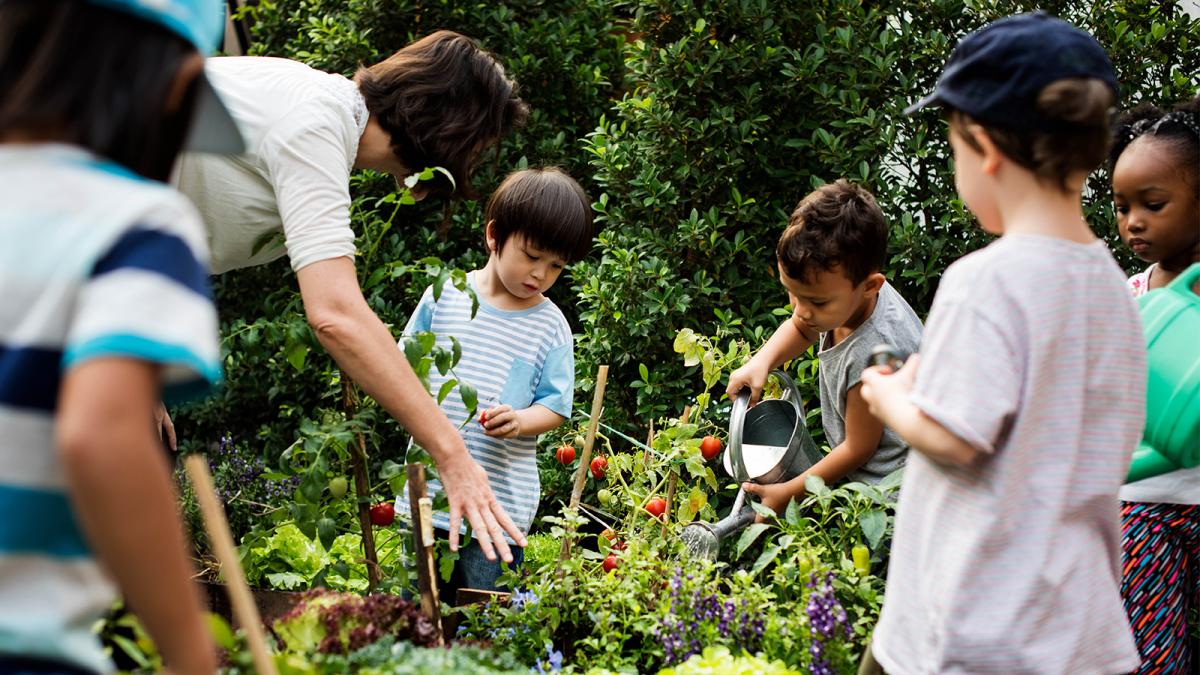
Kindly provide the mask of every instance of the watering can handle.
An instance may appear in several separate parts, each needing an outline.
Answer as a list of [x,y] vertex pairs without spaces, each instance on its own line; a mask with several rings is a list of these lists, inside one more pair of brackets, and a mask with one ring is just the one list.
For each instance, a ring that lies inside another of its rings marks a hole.
[[[749,480],[742,450],[742,433],[745,417],[749,407],[750,390],[743,388],[735,397],[732,405],[730,417],[730,431],[728,441],[728,449],[730,460],[730,465],[735,479],[739,485]],[[774,375],[782,384],[786,392],[786,396],[792,403],[796,411],[797,419],[803,420],[803,411],[799,392],[792,378],[783,371],[773,369],[768,376]]]

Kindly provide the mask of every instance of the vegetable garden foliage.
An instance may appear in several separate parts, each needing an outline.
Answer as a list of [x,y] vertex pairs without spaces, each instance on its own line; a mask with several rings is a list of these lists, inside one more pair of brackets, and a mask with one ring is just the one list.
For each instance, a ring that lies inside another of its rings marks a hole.
[[[946,130],[934,111],[903,117],[902,108],[928,91],[958,36],[1000,16],[1034,8],[1033,2],[792,0],[656,1],[549,0],[512,2],[263,0],[248,10],[257,54],[290,57],[346,75],[439,27],[473,35],[502,59],[533,109],[529,125],[485,159],[474,186],[484,197],[510,169],[537,164],[560,164],[587,185],[603,228],[592,256],[575,266],[551,293],[577,331],[577,404],[585,412],[597,364],[611,364],[604,421],[639,440],[651,419],[674,418],[701,393],[710,393],[704,433],[724,428],[721,382],[705,376],[700,359],[680,360],[673,355],[677,330],[721,337],[701,352],[742,354],[742,345],[757,346],[782,319],[786,297],[774,276],[773,246],[794,204],[814,186],[843,176],[863,183],[875,193],[893,227],[887,276],[920,313],[927,311],[941,273],[953,260],[987,242],[954,192]],[[238,446],[256,448],[271,468],[302,477],[295,501],[278,512],[329,542],[348,529],[352,508],[331,505],[326,481],[342,475],[352,434],[364,432],[378,497],[391,494],[403,480],[398,470],[408,438],[368,400],[350,422],[344,414],[339,372],[307,327],[291,270],[281,261],[267,267],[224,275],[216,280],[228,383],[220,396],[175,414],[184,447],[199,450],[229,434]],[[359,274],[369,304],[398,335],[424,287],[437,279],[461,281],[461,271],[483,265],[481,202],[403,204],[390,177],[363,172],[352,179],[352,223],[359,236]],[[1134,0],[1115,2],[1048,2],[1038,5],[1091,31],[1109,51],[1123,85],[1122,106],[1146,100],[1167,103],[1193,95],[1200,84],[1200,22],[1184,14],[1178,3]],[[1093,175],[1085,205],[1090,221],[1129,270],[1138,265],[1117,241],[1105,171]],[[544,515],[569,493],[569,472],[543,451]],[[817,440],[816,360],[811,354],[794,362]],[[623,472],[631,443],[609,433],[610,471]],[[549,447],[572,441],[584,425],[581,415],[544,440]],[[716,502],[698,496],[692,513],[710,518]],[[661,443],[699,443],[694,425],[682,436]],[[426,367],[442,365],[431,352],[416,359]],[[880,525],[869,518],[863,529],[876,533]],[[589,480],[588,504],[598,495]]]

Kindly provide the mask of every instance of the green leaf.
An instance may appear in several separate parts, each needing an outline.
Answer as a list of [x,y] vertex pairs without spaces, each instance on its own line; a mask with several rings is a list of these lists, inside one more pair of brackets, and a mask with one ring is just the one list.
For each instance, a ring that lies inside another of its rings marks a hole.
[[775,546],[768,546],[755,562],[751,570],[751,575],[757,575],[778,556],[783,547]]
[[266,579],[272,588],[288,590],[305,589],[308,585],[309,581],[303,576],[294,572],[286,572],[270,573],[266,575]]
[[211,612],[205,612],[205,618],[208,629],[216,644],[227,652],[236,648],[236,640],[233,632],[229,624],[218,614]]
[[432,285],[433,296],[435,300],[439,300],[446,281],[450,278],[451,270],[443,267],[439,272]]
[[805,488],[808,493],[821,497],[829,496],[830,491],[826,486],[825,482],[822,477],[815,475],[807,475],[805,482]]
[[745,529],[737,542],[735,558],[742,556],[747,548],[765,531],[771,527],[765,523],[755,523]]
[[411,367],[416,369],[425,355],[425,350],[423,350],[418,340],[407,336],[404,340],[404,349],[405,355]]
[[285,349],[286,358],[289,364],[297,371],[302,371],[307,356],[310,350],[306,344],[298,341],[293,341],[288,343]]
[[887,516],[882,510],[871,510],[862,514],[859,519],[859,525],[867,542],[869,547],[873,550],[877,549],[881,544],[886,531]]
[[786,522],[790,525],[799,525],[801,521],[801,513],[798,501],[795,499],[790,500],[786,510],[785,517]]
[[470,415],[478,408],[478,396],[476,388],[468,382],[463,381],[459,385],[460,396]]
[[151,665],[149,661],[135,642],[124,636],[119,634],[113,634],[109,636],[121,650],[124,654],[136,662],[140,669],[150,669]]
[[647,366],[643,363],[639,363],[639,373],[643,381],[649,382],[649,372]]
[[317,520],[317,529],[318,537],[323,547],[328,551],[333,547],[334,540],[337,536],[337,522],[331,518],[327,517],[323,517]]
[[385,460],[380,469],[380,476],[381,480],[389,480],[393,477],[405,473],[405,467],[391,460]]
[[445,399],[458,383],[456,379],[451,378],[443,383],[439,389],[436,399],[439,405],[442,404]]
[[751,501],[750,505],[757,514],[766,518],[772,519],[777,518],[777,514],[772,510],[759,502]]
[[302,497],[309,502],[316,503],[320,501],[326,484],[326,479],[323,471],[320,471],[314,466],[304,473],[300,485],[300,492]]

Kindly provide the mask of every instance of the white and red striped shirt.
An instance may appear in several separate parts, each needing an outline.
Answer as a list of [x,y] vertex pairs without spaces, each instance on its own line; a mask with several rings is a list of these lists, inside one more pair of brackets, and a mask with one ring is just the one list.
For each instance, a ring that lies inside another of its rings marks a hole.
[[1121,542],[1118,493],[1143,427],[1146,361],[1139,314],[1121,272],[1103,243],[1081,244],[1044,236],[1009,235],[951,265],[940,284],[922,342],[922,361],[910,399],[927,415],[975,447],[981,455],[967,469],[940,465],[919,452],[911,452],[899,500],[885,602],[872,649],[888,673],[1119,673],[1134,670],[1140,664],[1119,594]]

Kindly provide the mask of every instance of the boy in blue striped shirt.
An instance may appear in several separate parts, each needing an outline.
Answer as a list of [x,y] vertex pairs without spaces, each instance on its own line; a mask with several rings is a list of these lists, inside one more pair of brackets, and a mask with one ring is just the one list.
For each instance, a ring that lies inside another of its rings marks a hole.
[[[544,294],[557,280],[565,266],[582,258],[590,250],[594,231],[590,202],[581,187],[570,176],[555,168],[520,170],[507,177],[490,199],[486,211],[485,238],[490,257],[485,267],[466,276],[480,303],[473,317],[471,296],[448,285],[435,301],[432,288],[426,289],[404,332],[408,335],[427,331],[435,334],[439,345],[449,348],[451,336],[459,342],[463,352],[454,374],[477,388],[481,411],[479,419],[467,421],[467,410],[456,388],[440,404],[449,419],[460,426],[469,452],[486,470],[494,494],[519,528],[529,531],[541,495],[536,456],[537,436],[561,425],[570,416],[574,385],[573,334],[561,311]],[[452,599],[456,588],[495,590],[503,563],[486,560],[477,541],[462,549],[451,581],[443,590],[443,596]],[[448,513],[434,513],[434,527],[448,532]],[[437,391],[452,375],[430,374],[431,389]],[[522,563],[522,550],[514,548],[514,569]],[[408,502],[401,496],[399,510],[407,512]],[[441,491],[438,482],[430,481],[430,491]]]

